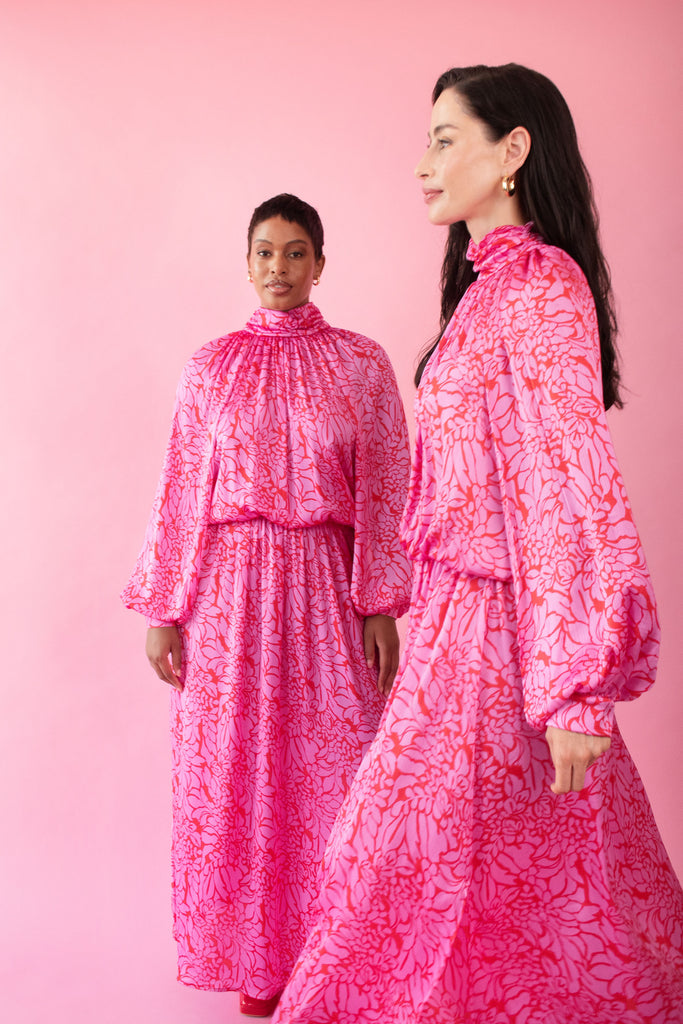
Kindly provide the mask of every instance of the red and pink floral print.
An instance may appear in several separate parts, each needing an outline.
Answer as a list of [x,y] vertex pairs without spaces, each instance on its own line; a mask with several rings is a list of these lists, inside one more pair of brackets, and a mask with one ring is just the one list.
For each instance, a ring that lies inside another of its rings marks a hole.
[[[666,855],[639,778],[614,722],[614,701],[638,697],[654,680],[659,632],[652,590],[604,418],[594,305],[583,275],[566,253],[543,244],[528,226],[498,228],[468,251],[478,273],[425,372],[416,401],[417,439],[403,535],[416,567],[408,639],[384,719],[337,819],[325,857],[321,912],[275,1016],[278,1024],[679,1024],[683,1002],[683,895]],[[612,746],[589,771],[586,789],[558,797],[549,790],[555,773],[543,732],[547,725],[612,736]]]
[[282,990],[313,920],[323,850],[341,801],[377,728],[384,704],[363,654],[363,620],[368,614],[403,614],[409,602],[410,568],[397,536],[406,493],[409,455],[404,415],[391,366],[381,347],[361,336],[329,327],[312,303],[284,312],[259,309],[243,330],[205,345],[187,364],[179,387],[171,438],[145,544],[123,600],[154,624],[179,623],[183,643],[184,691],[172,693],[173,777],[173,898],[180,981],[205,989],[246,991],[264,999]]

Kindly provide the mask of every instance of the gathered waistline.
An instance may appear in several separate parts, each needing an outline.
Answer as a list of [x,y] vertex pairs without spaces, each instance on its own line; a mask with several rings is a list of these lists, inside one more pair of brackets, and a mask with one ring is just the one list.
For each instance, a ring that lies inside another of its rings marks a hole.
[[208,525],[214,529],[244,529],[254,528],[266,530],[270,529],[276,532],[281,532],[301,533],[306,531],[323,532],[333,530],[353,534],[354,530],[353,526],[330,519],[312,523],[292,524],[282,523],[261,515],[254,515],[236,519],[210,521]]
[[412,557],[411,560],[416,572],[423,577],[439,571],[445,574],[451,574],[453,578],[462,577],[467,577],[471,579],[477,579],[487,582],[509,585],[513,584],[513,578],[509,573],[498,575],[490,572],[478,571],[470,567],[464,567],[449,560],[430,557]]

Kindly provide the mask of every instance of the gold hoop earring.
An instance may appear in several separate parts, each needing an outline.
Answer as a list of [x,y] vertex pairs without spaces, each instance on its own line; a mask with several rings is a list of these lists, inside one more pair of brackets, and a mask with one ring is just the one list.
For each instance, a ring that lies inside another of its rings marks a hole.
[[515,195],[516,188],[516,184],[514,176],[505,176],[502,180],[502,188],[510,198]]

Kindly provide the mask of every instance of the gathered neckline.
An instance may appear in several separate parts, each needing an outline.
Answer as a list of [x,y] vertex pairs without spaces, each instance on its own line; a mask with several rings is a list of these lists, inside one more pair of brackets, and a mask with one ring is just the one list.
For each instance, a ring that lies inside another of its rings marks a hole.
[[313,303],[309,302],[289,310],[283,311],[260,307],[256,310],[246,324],[246,328],[257,333],[279,333],[286,334],[316,332],[328,327],[326,322],[319,310]]
[[490,272],[504,266],[513,260],[518,254],[517,249],[529,242],[537,243],[541,240],[534,230],[533,222],[529,222],[523,225],[503,225],[495,228],[486,234],[479,244],[470,239],[466,254],[467,259],[473,262],[475,273]]

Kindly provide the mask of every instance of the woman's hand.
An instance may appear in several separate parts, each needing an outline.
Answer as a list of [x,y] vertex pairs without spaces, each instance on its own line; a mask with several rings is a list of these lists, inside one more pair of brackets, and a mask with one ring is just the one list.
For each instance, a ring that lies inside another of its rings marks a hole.
[[364,625],[364,650],[367,663],[371,669],[378,662],[378,674],[377,685],[379,692],[385,696],[389,695],[398,668],[399,658],[399,639],[395,619],[389,616],[380,615],[366,617]]
[[180,691],[184,690],[181,677],[182,667],[182,647],[180,635],[176,625],[159,627],[150,627],[147,632],[146,653],[149,661],[158,677]]
[[611,738],[574,732],[550,726],[546,730],[546,738],[555,769],[555,779],[550,788],[556,795],[583,789],[587,769],[611,746]]

